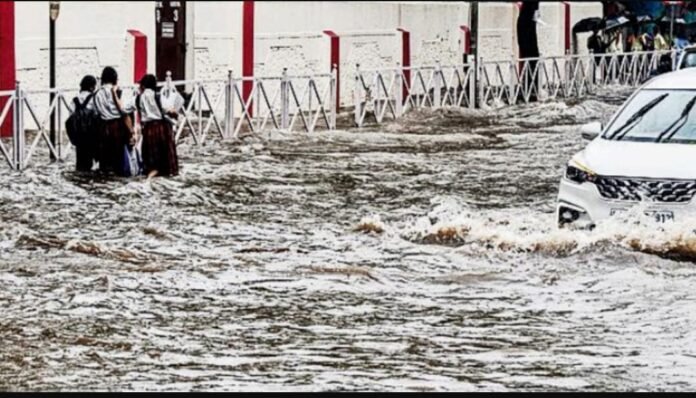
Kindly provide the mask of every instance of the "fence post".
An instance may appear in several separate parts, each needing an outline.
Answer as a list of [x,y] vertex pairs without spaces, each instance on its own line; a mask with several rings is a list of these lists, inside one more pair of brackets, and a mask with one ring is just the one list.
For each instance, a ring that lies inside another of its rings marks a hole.
[[339,100],[337,97],[337,88],[338,68],[337,64],[333,64],[332,69],[330,83],[330,121],[331,123],[330,130],[335,130],[337,121],[337,115],[339,107]]
[[20,86],[20,82],[16,81],[14,102],[13,107],[13,156],[14,168],[17,170],[22,170],[24,161],[23,159],[24,151],[24,138],[23,115],[23,104],[24,100]]
[[197,113],[198,125],[198,129],[197,133],[200,137],[203,131],[203,117],[202,113],[203,109],[202,92],[203,88],[201,83],[196,83],[194,87],[196,95],[196,100],[195,98],[196,103]]
[[[587,82],[587,88],[591,87],[594,83],[596,78],[596,74],[597,72],[595,66],[595,57],[593,51],[589,50],[591,55],[588,62],[589,62],[588,68],[590,72],[589,73],[589,82]],[[582,95],[583,94],[580,90],[581,85],[578,85],[578,91],[577,93],[578,97]],[[580,62],[579,58],[578,60],[577,59],[578,63]],[[600,57],[600,61],[601,63],[601,59]],[[601,73],[601,68],[600,71]]]
[[231,117],[232,113],[231,109],[232,105],[232,90],[233,74],[232,70],[228,70],[227,81],[225,87],[225,119],[224,138],[230,138],[231,134],[231,129],[232,119]]
[[381,101],[382,95],[382,84],[384,84],[383,76],[381,71],[376,71],[373,78],[371,90],[374,116],[378,124],[382,122],[381,115],[383,115],[382,110],[386,105]]
[[[251,107],[252,111],[251,116],[253,122],[255,115],[258,119],[258,125],[263,122],[261,115],[261,90],[259,86],[260,80],[255,77],[252,81],[252,87],[255,92],[254,96],[255,98],[253,103]],[[255,111],[252,110],[255,108]]]
[[475,79],[478,74],[476,72],[478,66],[475,58],[473,61],[469,59],[465,67],[468,73],[467,80],[466,82],[469,95],[468,107],[473,110],[476,106],[475,99],[476,101],[476,83]]
[[238,96],[234,94],[239,91],[237,91],[237,81],[234,77],[234,71],[231,69],[229,73],[231,81],[230,84],[230,97],[231,95],[230,104],[230,130],[232,138],[237,138],[235,134],[236,134],[235,123],[235,100]]
[[564,57],[565,63],[564,67],[565,71],[562,84],[564,88],[564,98],[569,98],[571,95],[570,91],[572,88],[572,68],[570,54]]
[[441,107],[441,95],[442,83],[441,79],[442,73],[441,65],[439,60],[436,60],[436,67],[434,72],[433,87],[433,108],[437,109]]
[[396,64],[396,70],[394,74],[395,103],[395,109],[396,117],[401,117],[403,114],[403,88],[402,69],[401,65],[398,61]]
[[289,127],[289,81],[288,77],[287,68],[283,68],[280,90],[281,104],[281,130],[286,131]]
[[[508,105],[513,105],[517,104],[519,94],[523,89],[523,79],[520,75],[519,70],[519,59],[513,59],[513,61],[509,63],[508,68],[509,72],[508,97]],[[515,61],[517,61],[517,65],[515,65]]]
[[474,82],[475,88],[477,95],[476,102],[478,102],[478,107],[483,109],[485,101],[483,97],[484,91],[482,80],[484,69],[484,64],[483,57],[477,56],[475,60],[476,73],[474,77]]
[[362,107],[361,105],[362,97],[361,93],[362,87],[360,80],[360,65],[356,64],[355,80],[354,95],[354,119],[356,127],[361,127],[361,121]]
[[55,96],[56,106],[56,110],[55,115],[56,119],[55,126],[56,124],[57,144],[57,148],[55,148],[57,153],[57,157],[59,162],[63,162],[63,155],[62,150],[63,146],[62,131],[62,125],[61,121],[62,117],[61,110],[61,100],[63,93],[59,93]]
[[166,77],[165,79],[167,91],[172,89],[172,75],[171,71],[167,70],[166,73]]

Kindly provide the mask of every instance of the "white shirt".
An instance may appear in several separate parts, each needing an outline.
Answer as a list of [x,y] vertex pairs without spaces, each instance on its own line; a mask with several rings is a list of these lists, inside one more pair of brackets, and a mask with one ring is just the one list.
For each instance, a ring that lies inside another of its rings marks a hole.
[[87,109],[90,110],[94,110],[95,108],[94,99],[92,98],[89,102],[85,104],[85,101],[89,95],[93,94],[92,92],[88,91],[80,91],[80,92],[77,97],[78,101]]
[[156,101],[155,96],[156,95],[154,91],[150,89],[145,89],[140,95],[140,110],[139,108],[141,122],[147,122],[161,120],[163,119],[163,116]]
[[[112,92],[113,85],[109,84],[104,84],[97,92],[95,96],[95,106],[102,120],[112,120],[120,118],[121,114],[114,100]],[[134,109],[134,104],[130,102],[123,104],[124,109],[122,110],[126,113],[131,113]]]

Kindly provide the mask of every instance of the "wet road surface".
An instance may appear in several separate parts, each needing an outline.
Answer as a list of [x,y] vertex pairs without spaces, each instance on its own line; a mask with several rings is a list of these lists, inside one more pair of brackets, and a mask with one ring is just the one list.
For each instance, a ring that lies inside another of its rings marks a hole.
[[182,174],[174,179],[128,180],[75,175],[70,164],[30,169],[21,175],[3,170],[0,179],[0,390],[416,390],[691,390],[696,388],[696,284],[694,219],[661,228],[649,223],[602,222],[595,231],[557,230],[553,214],[559,178],[569,157],[584,146],[577,127],[585,122],[607,119],[627,93],[608,93],[592,99],[512,107],[498,111],[466,110],[422,111],[385,126],[310,135],[277,133],[243,142],[180,147]]

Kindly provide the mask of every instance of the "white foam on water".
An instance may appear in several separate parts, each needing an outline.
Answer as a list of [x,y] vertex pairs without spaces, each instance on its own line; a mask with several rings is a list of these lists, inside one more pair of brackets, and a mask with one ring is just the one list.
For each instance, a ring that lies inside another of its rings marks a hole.
[[[179,147],[181,175],[170,179],[107,179],[72,174],[72,163],[0,175],[0,307],[4,310],[0,326],[0,389],[20,390],[171,389],[316,391],[321,390],[550,390],[694,388],[693,349],[696,270],[691,262],[676,262],[666,256],[692,256],[691,220],[659,225],[640,218],[640,210],[599,224],[594,231],[558,230],[553,212],[558,181],[567,158],[584,145],[577,132],[578,124],[606,118],[617,104],[598,97],[573,103],[557,101],[493,110],[418,111],[390,125],[309,135],[276,133],[235,143],[184,144]],[[35,159],[48,158],[40,150]]]

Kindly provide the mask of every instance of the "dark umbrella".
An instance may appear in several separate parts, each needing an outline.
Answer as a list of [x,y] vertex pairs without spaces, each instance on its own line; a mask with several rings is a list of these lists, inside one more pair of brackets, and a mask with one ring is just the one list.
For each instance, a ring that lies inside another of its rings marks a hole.
[[653,22],[653,18],[648,15],[644,15],[636,17],[636,20],[638,24],[644,24],[648,23]]
[[602,18],[594,17],[586,18],[581,20],[574,25],[573,30],[574,33],[580,33],[593,31],[593,30],[602,28]]
[[621,27],[626,25],[630,22],[628,18],[621,16],[620,17],[606,20],[604,27],[605,30],[609,30]]
[[[657,20],[657,21],[662,24],[668,24],[672,21],[671,20],[670,16],[666,15]],[[682,24],[686,25],[686,22],[684,18],[680,17],[674,19],[674,24]]]

